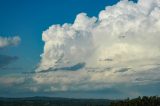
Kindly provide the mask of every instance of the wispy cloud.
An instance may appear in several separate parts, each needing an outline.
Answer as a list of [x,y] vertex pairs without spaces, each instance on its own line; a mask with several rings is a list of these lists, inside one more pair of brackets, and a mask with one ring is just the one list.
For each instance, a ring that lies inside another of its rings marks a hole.
[[19,36],[11,37],[4,37],[0,36],[0,48],[3,48],[9,46],[14,46],[19,44],[21,40]]

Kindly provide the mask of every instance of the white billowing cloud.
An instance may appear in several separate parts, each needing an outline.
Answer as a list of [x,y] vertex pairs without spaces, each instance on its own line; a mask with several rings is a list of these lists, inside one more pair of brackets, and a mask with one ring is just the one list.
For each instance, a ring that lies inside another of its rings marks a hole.
[[96,18],[90,18],[84,13],[82,13],[77,16],[77,17],[74,24],[73,25],[69,24],[65,24],[61,27],[60,25],[55,25],[51,26],[48,30],[43,32],[43,41],[45,41],[44,53],[40,56],[42,56],[42,58],[39,69],[37,70],[46,70],[53,67],[57,65],[62,66],[70,64],[75,64],[78,62],[84,62],[84,60],[88,58],[91,53],[92,53],[94,49],[93,44],[93,37],[91,32],[92,28],[93,27],[96,20]]
[[9,37],[4,37],[0,36],[0,48],[1,48],[9,46],[14,46],[20,43],[21,40],[19,36]]
[[[82,13],[78,14],[73,24],[55,25],[51,26],[51,27],[42,33],[43,41],[45,42],[44,51],[40,58],[42,58],[38,68],[37,67],[36,72],[46,71],[50,70],[52,72],[42,73],[38,73],[32,78],[38,83],[36,84],[44,85],[48,84],[50,86],[45,89],[45,91],[55,91],[78,90],[89,90],[102,89],[107,87],[111,87],[117,84],[147,84],[160,81],[160,73],[159,71],[160,67],[159,63],[160,59],[160,41],[159,43],[160,35],[160,0],[139,0],[137,4],[127,0],[123,0],[116,4],[117,5],[107,7],[99,13],[99,17],[88,17],[86,13]],[[81,62],[85,63],[85,67],[77,71],[64,71],[66,70],[52,71],[55,69],[63,67],[70,67],[78,63],[83,63]]]

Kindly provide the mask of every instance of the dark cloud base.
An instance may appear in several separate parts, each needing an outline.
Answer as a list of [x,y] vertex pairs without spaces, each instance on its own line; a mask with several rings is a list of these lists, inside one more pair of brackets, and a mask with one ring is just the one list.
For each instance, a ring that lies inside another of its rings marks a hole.
[[0,54],[0,69],[4,68],[5,67],[9,64],[19,59],[18,58],[17,56],[12,56],[4,55]]

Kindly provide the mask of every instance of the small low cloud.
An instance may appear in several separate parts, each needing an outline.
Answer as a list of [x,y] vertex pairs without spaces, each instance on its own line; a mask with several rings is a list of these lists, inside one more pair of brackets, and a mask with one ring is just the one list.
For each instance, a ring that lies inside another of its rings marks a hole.
[[0,36],[0,48],[3,48],[9,46],[15,46],[19,44],[21,40],[19,36],[9,37],[4,37]]
[[115,72],[122,72],[122,73],[130,70],[132,68],[122,68],[117,71]]
[[3,84],[3,87],[15,86],[16,85],[25,83],[24,82],[24,78],[19,76],[0,76],[0,85],[2,86]]

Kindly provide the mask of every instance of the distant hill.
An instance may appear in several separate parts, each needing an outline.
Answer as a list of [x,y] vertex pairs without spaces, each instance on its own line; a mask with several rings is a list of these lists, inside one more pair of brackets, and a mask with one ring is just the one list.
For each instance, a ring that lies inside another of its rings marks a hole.
[[78,99],[68,98],[64,98],[48,97],[34,97],[18,98],[5,98],[1,97],[0,100],[0,106],[110,106],[108,105],[112,102],[111,100],[103,99]]
[[128,99],[130,98],[123,100],[117,100],[99,99],[83,99],[65,98],[47,97],[35,97],[17,98],[6,98],[0,97],[0,106],[160,106],[160,97],[154,96],[146,97],[148,96],[144,96],[142,97],[135,98],[133,99]]

